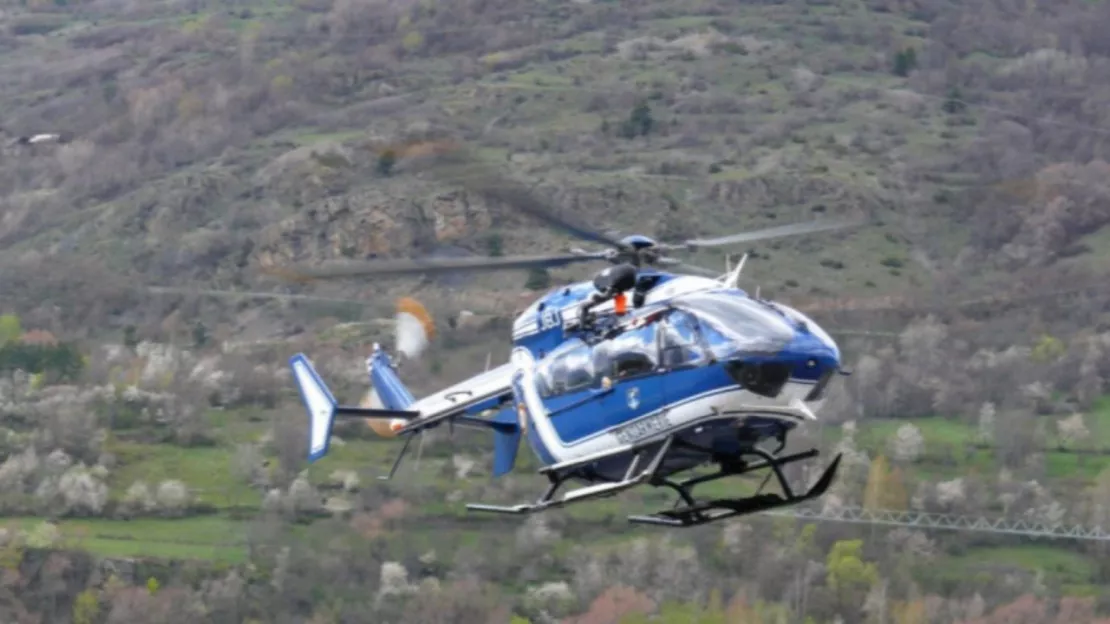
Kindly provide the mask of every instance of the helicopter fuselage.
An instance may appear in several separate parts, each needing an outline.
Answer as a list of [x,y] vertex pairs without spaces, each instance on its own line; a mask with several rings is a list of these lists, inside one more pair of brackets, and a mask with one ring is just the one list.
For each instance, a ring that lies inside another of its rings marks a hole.
[[[310,422],[309,459],[315,461],[327,453],[333,420],[339,416],[385,422],[384,430],[407,439],[390,472],[391,477],[415,435],[444,424],[484,429],[493,433],[493,477],[511,472],[522,439],[536,456],[551,484],[538,501],[510,506],[467,504],[470,510],[511,514],[529,513],[617,493],[641,485],[674,489],[685,504],[647,516],[629,516],[632,522],[672,526],[690,526],[812,500],[826,493],[839,468],[839,455],[805,492],[795,493],[780,468],[818,455],[817,449],[784,454],[788,433],[814,419],[840,366],[840,351],[827,333],[802,314],[785,305],[748,296],[728,278],[719,281],[654,273],[630,310],[623,298],[605,305],[603,298],[630,290],[629,272],[614,271],[594,281],[557,289],[536,301],[516,322],[513,354],[508,362],[418,400],[405,388],[386,353],[376,344],[366,366],[377,398],[362,407],[340,405],[302,353],[289,360]],[[691,490],[698,484],[769,468],[783,492],[698,501]],[[718,467],[716,473],[680,479],[677,474],[709,463]],[[571,480],[588,484],[555,497],[558,490]],[[585,303],[599,304],[600,311],[578,319]]]
[[[786,434],[800,424],[816,419],[832,377],[840,368],[840,352],[833,339],[809,318],[783,304],[754,299],[743,291],[706,278],[660,274],[655,286],[648,292],[642,306],[616,318],[621,325],[634,327],[609,332],[611,337],[590,336],[576,328],[580,308],[594,290],[588,281],[556,289],[534,302],[514,323],[513,396],[518,419],[534,454],[544,465],[577,464],[596,454],[600,460],[591,465],[592,480],[617,481],[633,461],[633,453],[612,455],[612,449],[671,432],[683,445],[668,452],[660,474],[678,472],[708,461],[713,455],[732,456],[770,439],[784,444]],[[669,361],[665,335],[674,334],[668,315],[690,316],[699,337],[685,347],[685,359]],[[628,359],[630,354],[644,359],[628,378],[611,372],[609,359]],[[614,317],[612,301],[598,306],[598,314]],[[575,379],[568,388],[560,375]]]

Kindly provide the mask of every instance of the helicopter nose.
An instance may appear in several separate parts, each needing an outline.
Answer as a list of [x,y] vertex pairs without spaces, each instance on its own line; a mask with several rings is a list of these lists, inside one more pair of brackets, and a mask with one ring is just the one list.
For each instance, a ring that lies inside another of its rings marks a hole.
[[725,369],[735,382],[753,393],[770,398],[776,398],[792,383],[799,383],[813,387],[808,391],[806,400],[815,400],[819,398],[832,375],[839,369],[839,352],[819,337],[811,333],[802,331],[796,333],[794,337],[773,355],[767,353],[756,355],[741,350],[726,358]]
[[791,377],[802,380],[811,381],[817,381],[827,376],[830,372],[838,369],[840,364],[838,352],[832,348],[818,337],[812,334],[799,332],[795,337],[779,354],[779,359],[790,364],[792,369]]

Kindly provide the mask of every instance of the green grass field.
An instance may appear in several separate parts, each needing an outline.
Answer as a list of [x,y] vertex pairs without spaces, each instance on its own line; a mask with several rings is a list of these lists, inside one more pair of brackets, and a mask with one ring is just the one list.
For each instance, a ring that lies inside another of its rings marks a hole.
[[1017,573],[1038,576],[1046,587],[1054,587],[1064,595],[1086,597],[1100,595],[1100,586],[1097,582],[1097,563],[1094,555],[1083,553],[1091,549],[1073,545],[1028,544],[1020,546],[992,547],[973,547],[960,554],[945,556],[936,561],[918,565],[917,574],[930,588],[942,591],[964,594],[969,581],[979,586],[998,582],[1002,573]]
[[[207,516],[179,519],[147,519],[125,520],[93,519],[62,519],[55,523],[61,534],[63,547],[85,550],[102,557],[202,560],[234,564],[244,562],[246,557],[245,530],[243,523],[216,516]],[[18,517],[0,519],[0,526],[9,529],[30,530],[45,520],[39,518]]]

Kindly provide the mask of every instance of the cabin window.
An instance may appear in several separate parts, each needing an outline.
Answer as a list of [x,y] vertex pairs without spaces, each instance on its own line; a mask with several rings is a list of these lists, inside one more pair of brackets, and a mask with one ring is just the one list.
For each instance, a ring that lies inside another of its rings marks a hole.
[[541,397],[549,397],[579,391],[592,385],[595,379],[592,354],[589,347],[582,343],[562,353],[553,355],[550,361],[543,364],[537,372],[536,381]]
[[676,310],[668,315],[661,326],[661,352],[662,366],[666,368],[672,368],[695,363],[701,360],[704,356],[704,350],[699,340],[699,326],[696,317],[686,311]]
[[658,325],[653,322],[644,326],[624,332],[599,348],[606,351],[606,368],[614,381],[646,374],[654,372],[658,365],[656,337]]

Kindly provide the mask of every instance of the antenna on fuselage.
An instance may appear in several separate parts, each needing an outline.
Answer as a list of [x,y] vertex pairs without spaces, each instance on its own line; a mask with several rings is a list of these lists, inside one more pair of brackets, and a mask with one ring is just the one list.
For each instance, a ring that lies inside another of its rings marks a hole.
[[748,258],[749,254],[745,253],[736,267],[733,270],[729,265],[731,264],[730,260],[730,256],[726,256],[726,267],[728,267],[726,275],[722,277],[721,281],[724,286],[730,288],[736,288],[738,283],[739,277]]

